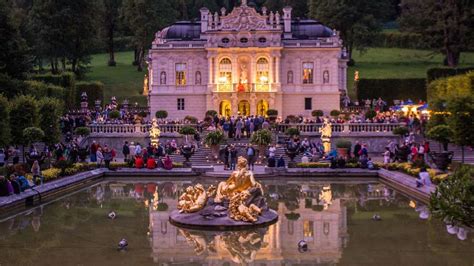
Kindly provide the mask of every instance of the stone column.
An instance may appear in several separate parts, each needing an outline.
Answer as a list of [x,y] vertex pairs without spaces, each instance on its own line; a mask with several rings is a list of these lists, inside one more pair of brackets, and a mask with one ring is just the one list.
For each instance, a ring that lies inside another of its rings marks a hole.
[[256,115],[257,113],[257,108],[256,104],[257,100],[257,97],[255,93],[251,93],[250,98],[250,114],[252,115]]
[[270,58],[269,63],[269,75],[268,79],[269,84],[273,84],[275,82],[274,77],[274,57],[272,56],[268,57]]
[[281,73],[280,69],[281,71],[280,66],[280,57],[276,57],[276,71],[275,75],[276,79],[275,78],[275,83],[280,83],[280,74],[281,76],[280,71]]
[[238,111],[238,97],[237,93],[233,92],[235,93],[232,93],[231,98],[231,109],[232,115],[237,115]]
[[256,79],[256,57],[255,53],[252,53],[250,63],[250,78],[249,83],[258,83],[258,81]]

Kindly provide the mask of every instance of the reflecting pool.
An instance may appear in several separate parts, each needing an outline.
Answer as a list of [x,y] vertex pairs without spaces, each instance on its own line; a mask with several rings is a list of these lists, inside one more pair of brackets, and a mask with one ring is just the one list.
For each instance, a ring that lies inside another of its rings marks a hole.
[[[423,219],[427,213],[426,206],[385,185],[372,181],[339,183],[285,178],[284,181],[275,179],[260,180],[264,187],[269,205],[279,213],[279,221],[272,226],[243,231],[223,232],[196,231],[176,228],[168,222],[169,213],[176,208],[178,197],[186,186],[199,182],[206,185],[215,184],[216,180],[207,179],[162,181],[143,183],[136,181],[111,181],[100,183],[46,205],[32,209],[0,222],[0,265],[224,265],[313,265],[317,264],[364,265],[474,265],[474,241],[471,233],[464,242],[446,232],[445,225],[434,219]],[[125,237],[130,245],[126,251],[117,251],[117,243]],[[298,251],[298,244],[302,239],[307,243],[309,249],[305,252]],[[116,219],[108,219],[107,214],[113,210],[118,214]],[[381,217],[380,222],[373,219],[375,213]]]

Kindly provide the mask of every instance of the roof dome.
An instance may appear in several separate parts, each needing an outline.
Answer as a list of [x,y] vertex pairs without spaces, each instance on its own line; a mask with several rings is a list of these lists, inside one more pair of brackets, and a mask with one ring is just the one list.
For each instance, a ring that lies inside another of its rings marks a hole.
[[333,36],[333,30],[319,22],[319,21],[308,19],[302,20],[296,20],[292,22],[292,29],[293,37],[299,39],[309,39],[324,38]]
[[164,39],[173,40],[186,40],[199,39],[200,37],[200,25],[201,24],[188,21],[179,21],[170,26],[163,29],[161,33],[161,37]]

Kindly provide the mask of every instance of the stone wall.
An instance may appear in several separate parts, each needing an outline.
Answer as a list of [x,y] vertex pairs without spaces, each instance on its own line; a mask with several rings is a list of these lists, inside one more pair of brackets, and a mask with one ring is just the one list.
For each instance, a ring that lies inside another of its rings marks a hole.
[[[150,109],[152,117],[154,117],[156,110],[166,110],[168,113],[168,119],[181,119],[188,115],[193,116],[199,119],[202,119],[207,111],[206,106],[206,94],[197,94],[193,95],[187,94],[179,94],[177,93],[173,95],[158,95],[150,97]],[[185,106],[184,105],[184,110],[178,110],[177,99],[183,97]]]
[[[311,112],[315,110],[319,109],[324,111],[325,115],[329,115],[330,111],[335,110],[333,109],[339,110],[339,92],[321,94],[317,94],[308,92],[285,94],[281,97],[283,112],[279,112],[283,118],[289,115],[302,115],[305,117],[312,117]],[[305,98],[312,98],[312,106],[311,110],[305,110]]]

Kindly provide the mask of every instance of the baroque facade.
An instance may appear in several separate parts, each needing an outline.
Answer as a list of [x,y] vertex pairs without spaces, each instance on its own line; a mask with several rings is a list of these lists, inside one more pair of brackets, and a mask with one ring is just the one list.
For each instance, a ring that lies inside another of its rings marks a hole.
[[199,21],[184,21],[178,22],[156,33],[148,58],[149,78],[148,91],[150,111],[152,115],[158,110],[166,110],[172,119],[180,119],[189,115],[201,118],[207,110],[216,110],[221,115],[231,116],[242,115],[265,115],[268,109],[276,109],[281,117],[296,115],[310,116],[312,110],[320,109],[326,112],[340,108],[340,94],[346,92],[346,84],[347,62],[341,40],[338,33],[314,20],[292,18],[292,7],[284,7],[282,15],[264,9],[259,13],[244,2],[228,14],[224,8],[218,13],[213,14],[206,8],[200,9],[201,17]]

